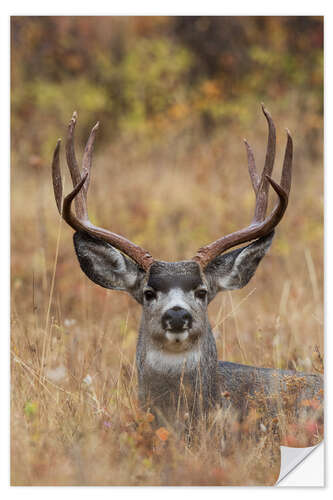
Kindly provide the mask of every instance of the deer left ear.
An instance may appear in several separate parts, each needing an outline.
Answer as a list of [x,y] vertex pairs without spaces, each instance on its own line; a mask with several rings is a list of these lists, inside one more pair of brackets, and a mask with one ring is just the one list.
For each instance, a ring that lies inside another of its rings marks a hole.
[[257,240],[249,245],[218,256],[208,265],[204,272],[210,291],[209,295],[211,301],[219,291],[238,289],[244,287],[250,280],[254,274],[261,260],[267,252],[272,242],[274,231],[268,235]]
[[146,273],[132,260],[105,241],[94,238],[83,232],[76,232],[74,235],[74,247],[82,270],[92,281],[101,286],[109,289],[126,291],[136,299],[140,304],[142,300],[142,288]]

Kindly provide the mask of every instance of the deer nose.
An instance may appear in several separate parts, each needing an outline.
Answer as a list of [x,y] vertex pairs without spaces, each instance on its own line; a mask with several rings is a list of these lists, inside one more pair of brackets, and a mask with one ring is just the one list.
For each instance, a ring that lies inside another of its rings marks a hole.
[[192,324],[192,317],[190,313],[183,308],[179,307],[180,306],[176,306],[170,309],[169,309],[163,314],[162,319],[162,327],[166,330],[177,333],[182,331],[185,329],[191,328]]

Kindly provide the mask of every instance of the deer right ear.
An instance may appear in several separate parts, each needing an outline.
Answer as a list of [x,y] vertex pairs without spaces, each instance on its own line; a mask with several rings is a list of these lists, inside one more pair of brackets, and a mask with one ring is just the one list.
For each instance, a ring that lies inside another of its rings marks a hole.
[[143,283],[146,273],[136,263],[116,249],[108,243],[94,238],[83,232],[76,232],[73,237],[75,250],[82,270],[93,282],[105,288],[126,291],[132,295],[140,304],[142,300],[142,289]]
[[228,290],[232,290],[242,288],[248,283],[253,276],[261,260],[269,249],[274,235],[274,231],[269,234],[244,247],[229,252],[217,257],[209,264],[204,272],[209,286],[209,295],[211,301],[219,291]]

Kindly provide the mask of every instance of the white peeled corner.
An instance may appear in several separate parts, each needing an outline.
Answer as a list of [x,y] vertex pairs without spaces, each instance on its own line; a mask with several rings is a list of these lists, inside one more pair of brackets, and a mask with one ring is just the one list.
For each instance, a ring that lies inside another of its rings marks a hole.
[[324,487],[324,444],[323,442],[315,446],[303,448],[297,448],[280,446],[281,454],[281,459],[280,474],[276,484],[278,486],[301,486]]

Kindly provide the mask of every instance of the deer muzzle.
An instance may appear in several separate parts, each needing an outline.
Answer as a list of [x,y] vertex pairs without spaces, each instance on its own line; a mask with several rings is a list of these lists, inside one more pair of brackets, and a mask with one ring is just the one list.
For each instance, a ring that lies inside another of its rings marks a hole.
[[162,325],[163,329],[167,331],[171,334],[180,334],[186,330],[190,329],[192,325],[192,317],[190,313],[185,309],[178,306],[176,306],[170,309],[169,309],[163,314],[162,319]]

